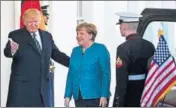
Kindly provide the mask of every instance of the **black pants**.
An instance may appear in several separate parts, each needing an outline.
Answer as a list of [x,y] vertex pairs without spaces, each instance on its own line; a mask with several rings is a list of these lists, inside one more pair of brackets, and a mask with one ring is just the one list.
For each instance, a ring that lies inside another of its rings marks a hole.
[[[100,98],[92,99],[83,99],[80,91],[79,90],[78,100],[75,100],[75,106],[78,107],[99,107]],[[108,107],[109,99],[107,99],[108,103],[107,101],[107,106],[105,107]]]

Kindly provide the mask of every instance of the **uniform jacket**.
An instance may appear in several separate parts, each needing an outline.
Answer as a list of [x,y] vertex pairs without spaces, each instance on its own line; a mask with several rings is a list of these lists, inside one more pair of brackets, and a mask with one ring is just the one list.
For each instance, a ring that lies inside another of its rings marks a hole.
[[[152,43],[148,41],[143,39],[137,34],[131,34],[126,38],[126,42],[125,42],[118,46],[117,50],[116,65],[116,87],[114,101],[113,106],[116,107],[116,106],[123,107],[139,107],[140,105],[140,101],[142,93],[143,92],[145,79],[147,75],[148,69],[147,65],[148,61],[149,58],[153,56],[155,49]],[[138,81],[139,76],[137,79],[136,75],[144,75],[144,79],[139,79]],[[132,80],[130,76],[134,76]]]

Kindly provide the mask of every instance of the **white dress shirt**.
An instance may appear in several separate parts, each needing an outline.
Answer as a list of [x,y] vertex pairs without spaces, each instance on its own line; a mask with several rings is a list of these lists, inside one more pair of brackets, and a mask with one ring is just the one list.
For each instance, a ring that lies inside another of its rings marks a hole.
[[[40,45],[40,46],[42,50],[42,44],[41,37],[39,31],[36,31],[35,34],[36,34],[36,38]],[[31,35],[32,36],[32,32]],[[32,37],[32,38],[33,38],[34,37]]]

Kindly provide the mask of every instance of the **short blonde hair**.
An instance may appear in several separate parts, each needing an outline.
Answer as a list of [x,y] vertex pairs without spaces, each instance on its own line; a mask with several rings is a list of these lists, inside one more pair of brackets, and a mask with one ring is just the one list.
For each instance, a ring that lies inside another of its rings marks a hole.
[[23,19],[23,21],[30,16],[38,16],[40,19],[41,21],[41,13],[38,9],[32,8],[28,9],[24,12],[24,13],[22,17]]
[[88,34],[92,34],[92,39],[90,39],[94,41],[97,34],[97,29],[95,25],[91,23],[84,22],[80,24],[76,27],[76,31],[79,31],[83,29],[84,28]]

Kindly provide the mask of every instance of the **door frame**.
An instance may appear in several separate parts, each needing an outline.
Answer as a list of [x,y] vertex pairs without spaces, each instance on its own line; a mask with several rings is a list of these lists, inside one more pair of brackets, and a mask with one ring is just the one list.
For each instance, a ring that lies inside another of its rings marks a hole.
[[139,34],[139,35],[143,37],[145,31],[147,27],[151,22],[158,21],[163,21],[172,22],[176,22],[176,9],[167,9],[151,8],[147,8],[143,10],[141,14],[142,16],[144,16],[139,19],[139,23],[137,31]]

